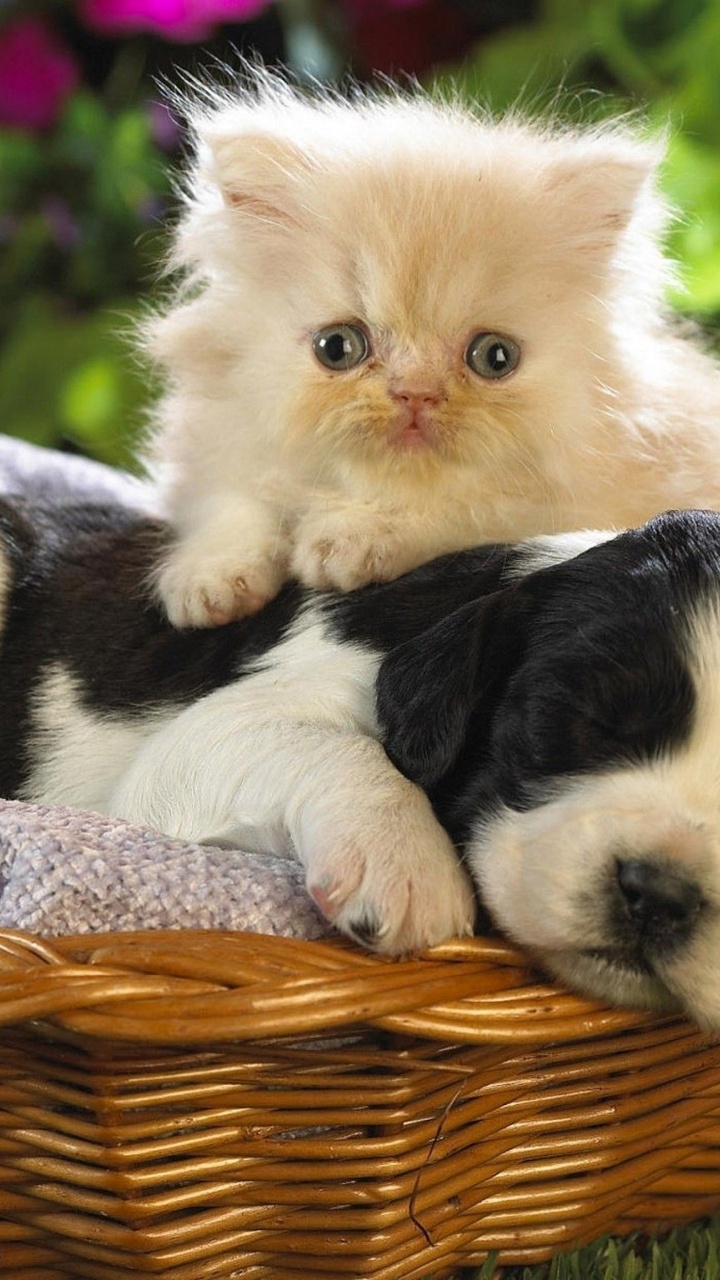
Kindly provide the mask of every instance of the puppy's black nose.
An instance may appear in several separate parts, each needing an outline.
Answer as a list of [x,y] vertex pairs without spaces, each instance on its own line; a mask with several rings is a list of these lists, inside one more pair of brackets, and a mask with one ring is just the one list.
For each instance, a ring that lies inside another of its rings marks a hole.
[[673,867],[647,859],[628,858],[617,860],[617,880],[624,912],[642,940],[655,945],[680,941],[687,937],[704,902],[703,894],[697,883]]

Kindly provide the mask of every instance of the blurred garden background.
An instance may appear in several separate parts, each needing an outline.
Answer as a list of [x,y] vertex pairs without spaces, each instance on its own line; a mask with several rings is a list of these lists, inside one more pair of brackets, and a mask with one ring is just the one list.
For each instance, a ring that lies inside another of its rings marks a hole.
[[6,432],[127,465],[152,389],[148,375],[134,360],[127,339],[134,318],[152,295],[173,200],[171,173],[182,159],[182,128],[164,104],[162,84],[255,50],[269,65],[288,64],[298,76],[334,80],[351,73],[364,80],[379,72],[429,83],[452,77],[463,93],[499,109],[518,99],[538,105],[562,91],[569,113],[593,114],[639,107],[653,123],[670,122],[671,142],[664,182],[683,214],[672,230],[672,247],[683,265],[683,287],[671,301],[716,334],[720,325],[720,3],[716,0],[1,0],[0,25],[0,427]]

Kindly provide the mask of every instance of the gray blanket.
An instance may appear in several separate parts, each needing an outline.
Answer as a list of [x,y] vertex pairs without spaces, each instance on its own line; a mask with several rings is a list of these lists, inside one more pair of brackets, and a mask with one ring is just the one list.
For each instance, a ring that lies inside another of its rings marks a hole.
[[42,448],[8,436],[0,435],[0,494],[19,494],[27,498],[51,502],[116,500],[151,513],[156,505],[151,485],[128,474],[88,459]]
[[308,939],[327,936],[332,932],[305,891],[303,870],[298,864],[273,856],[183,843],[148,829],[89,812],[0,800],[0,926],[25,929],[44,936],[116,930],[187,928],[239,930]]

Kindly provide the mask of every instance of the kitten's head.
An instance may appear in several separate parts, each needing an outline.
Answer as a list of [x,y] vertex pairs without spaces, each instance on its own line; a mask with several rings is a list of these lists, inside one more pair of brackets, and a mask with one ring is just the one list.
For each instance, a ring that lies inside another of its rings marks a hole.
[[[202,286],[182,358],[199,369],[212,341],[219,355],[212,376],[216,396],[220,369],[228,394],[244,400],[268,427],[320,468],[364,467],[399,478],[467,465],[512,489],[522,468],[544,473],[561,456],[563,439],[598,413],[599,384],[615,389],[615,364],[653,323],[667,271],[656,242],[663,210],[651,184],[659,150],[618,127],[573,132],[529,123],[513,116],[495,122],[415,93],[308,97],[263,76],[251,91],[195,111],[197,159],[175,257]],[[159,348],[172,366],[172,342]],[[206,324],[205,342],[192,328]]]

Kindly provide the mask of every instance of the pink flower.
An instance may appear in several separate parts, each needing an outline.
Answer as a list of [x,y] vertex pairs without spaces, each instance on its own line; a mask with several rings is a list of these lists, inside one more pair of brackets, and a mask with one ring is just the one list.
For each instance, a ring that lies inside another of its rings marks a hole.
[[192,42],[208,38],[216,24],[226,22],[242,22],[253,17],[269,4],[271,0],[80,0],[79,10],[83,21],[91,28],[104,34],[119,35],[143,31],[150,31],[169,39]]
[[0,30],[0,123],[35,130],[47,129],[55,122],[67,97],[78,84],[79,72],[75,59],[42,17],[29,16],[9,24]]

